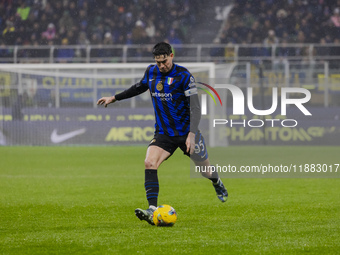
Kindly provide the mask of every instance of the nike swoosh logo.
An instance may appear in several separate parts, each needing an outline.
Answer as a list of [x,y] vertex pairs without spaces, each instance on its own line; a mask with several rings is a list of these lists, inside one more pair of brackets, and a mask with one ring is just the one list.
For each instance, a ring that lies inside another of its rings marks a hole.
[[86,128],[81,128],[83,129],[80,129],[63,134],[59,135],[58,133],[57,135],[57,129],[54,129],[51,135],[51,141],[54,143],[60,143],[70,139],[74,137],[82,134],[86,132]]
[[149,81],[152,81],[156,79],[154,79],[149,79]]

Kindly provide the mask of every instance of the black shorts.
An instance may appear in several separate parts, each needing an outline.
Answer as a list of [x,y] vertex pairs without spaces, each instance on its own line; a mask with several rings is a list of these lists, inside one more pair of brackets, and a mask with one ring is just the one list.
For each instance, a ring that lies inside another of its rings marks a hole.
[[178,147],[184,152],[184,154],[190,157],[195,161],[200,161],[200,162],[205,160],[208,158],[208,154],[205,143],[204,138],[198,130],[195,136],[195,148],[194,152],[191,156],[190,153],[186,152],[187,149],[186,144],[187,135],[183,136],[174,136],[174,137],[156,133],[154,137],[151,141],[149,145],[150,146],[157,146],[161,148],[170,153],[170,157],[173,154]]

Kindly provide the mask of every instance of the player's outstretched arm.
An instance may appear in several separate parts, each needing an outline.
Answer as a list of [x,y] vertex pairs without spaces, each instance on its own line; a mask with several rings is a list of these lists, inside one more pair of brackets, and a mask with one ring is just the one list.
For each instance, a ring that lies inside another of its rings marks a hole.
[[104,97],[100,98],[97,102],[97,105],[103,105],[103,103],[106,108],[108,104],[113,103],[117,100],[116,99],[115,96],[111,96],[113,97]]

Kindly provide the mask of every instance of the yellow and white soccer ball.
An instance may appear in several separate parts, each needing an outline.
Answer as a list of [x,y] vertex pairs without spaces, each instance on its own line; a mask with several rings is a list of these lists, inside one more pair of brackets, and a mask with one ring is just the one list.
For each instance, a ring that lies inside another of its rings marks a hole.
[[177,214],[174,208],[169,205],[167,205],[163,204],[163,205],[158,206],[156,210],[154,211],[153,216],[153,221],[156,226],[173,226],[175,223],[177,219]]

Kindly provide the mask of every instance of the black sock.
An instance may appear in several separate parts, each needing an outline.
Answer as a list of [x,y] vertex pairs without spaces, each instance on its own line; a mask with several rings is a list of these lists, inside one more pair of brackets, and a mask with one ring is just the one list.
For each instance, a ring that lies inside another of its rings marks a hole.
[[215,167],[213,166],[210,167],[214,168],[215,171],[212,172],[212,174],[211,178],[207,178],[210,180],[214,183],[217,183],[219,178],[219,176],[217,172]]
[[149,206],[153,206],[157,207],[157,202],[159,190],[159,185],[157,171],[156,169],[145,169],[145,187],[146,195],[149,205]]

